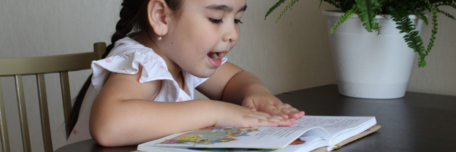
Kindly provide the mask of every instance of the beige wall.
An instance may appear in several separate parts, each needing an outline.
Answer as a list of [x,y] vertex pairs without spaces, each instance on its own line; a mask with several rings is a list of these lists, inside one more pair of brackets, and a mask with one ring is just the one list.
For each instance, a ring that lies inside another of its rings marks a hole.
[[[240,42],[228,56],[230,61],[257,75],[274,94],[328,84],[335,83],[333,68],[326,29],[326,22],[320,11],[333,8],[325,3],[319,11],[318,8],[319,0],[298,2],[292,11],[286,13],[278,23],[273,23],[281,10],[275,12],[265,21],[264,15],[268,8],[274,4],[276,0],[248,0],[248,9],[242,19]],[[118,19],[118,13],[120,6],[120,0],[76,0],[37,0],[31,1],[1,0],[0,11],[0,58],[38,56],[84,52],[92,51],[92,43],[99,41],[108,42]],[[441,94],[456,95],[456,83],[454,79],[456,75],[456,61],[452,60],[456,57],[454,38],[456,34],[455,21],[441,17],[439,21],[439,33],[435,48],[428,58],[428,68],[414,68],[409,85],[408,90],[413,91]],[[22,151],[19,126],[13,80],[12,78],[2,78],[7,110],[8,126],[12,151]],[[59,86],[58,81],[53,81],[47,80],[50,113],[54,145],[55,149],[64,145],[65,141],[63,126],[62,107],[58,90]],[[39,124],[38,110],[31,108],[37,108],[37,104],[34,78],[27,75],[24,79],[27,94],[26,99],[30,126],[35,126]],[[73,98],[91,71],[84,71],[70,73],[72,94]],[[32,137],[32,148],[36,151],[43,151],[40,128],[33,127],[30,133]],[[430,32],[429,27],[424,27],[423,39],[427,40]],[[45,75],[49,79],[57,79],[58,74]]]

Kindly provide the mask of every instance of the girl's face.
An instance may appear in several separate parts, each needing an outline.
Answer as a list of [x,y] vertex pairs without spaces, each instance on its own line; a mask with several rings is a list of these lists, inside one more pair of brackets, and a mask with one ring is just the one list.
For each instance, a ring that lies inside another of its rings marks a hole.
[[240,19],[246,7],[246,0],[185,0],[179,16],[169,20],[169,32],[164,36],[162,48],[170,62],[174,62],[170,66],[175,66],[176,70],[180,68],[185,71],[199,77],[208,77],[215,73],[215,70],[221,65],[222,59],[236,44],[238,40]]

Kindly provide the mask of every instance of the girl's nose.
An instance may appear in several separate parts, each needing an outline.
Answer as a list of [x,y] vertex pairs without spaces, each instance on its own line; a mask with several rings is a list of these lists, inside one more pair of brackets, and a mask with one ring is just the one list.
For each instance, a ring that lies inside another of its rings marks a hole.
[[225,42],[236,42],[238,38],[239,34],[239,32],[237,28],[235,24],[233,24],[228,26],[226,31],[223,36],[222,39]]

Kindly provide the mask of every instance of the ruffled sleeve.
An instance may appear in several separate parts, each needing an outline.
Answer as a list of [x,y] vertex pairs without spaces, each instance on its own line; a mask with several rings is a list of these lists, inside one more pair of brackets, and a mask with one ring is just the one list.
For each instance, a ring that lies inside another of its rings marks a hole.
[[107,78],[111,72],[129,74],[135,74],[139,72],[140,68],[142,68],[141,76],[138,82],[143,83],[158,80],[173,80],[173,78],[169,72],[168,73],[167,67],[162,58],[161,58],[150,49],[129,49],[125,48],[126,50],[121,50],[117,49],[112,52],[107,58],[101,60],[93,61],[92,66],[93,73],[92,80],[95,90],[100,91]]

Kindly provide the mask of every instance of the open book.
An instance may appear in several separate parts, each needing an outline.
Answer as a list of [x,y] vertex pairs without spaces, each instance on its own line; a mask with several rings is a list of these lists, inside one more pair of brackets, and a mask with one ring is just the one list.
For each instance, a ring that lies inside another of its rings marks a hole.
[[367,135],[379,129],[375,117],[371,116],[367,117],[337,116],[313,116],[307,115],[297,121],[296,124],[290,127],[253,127],[249,128],[241,127],[215,127],[205,128],[198,130],[175,134],[138,145],[138,151],[161,151],[165,152],[180,151],[246,151],[291,152],[311,151],[317,149],[321,151],[331,151],[357,139]]

